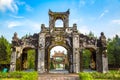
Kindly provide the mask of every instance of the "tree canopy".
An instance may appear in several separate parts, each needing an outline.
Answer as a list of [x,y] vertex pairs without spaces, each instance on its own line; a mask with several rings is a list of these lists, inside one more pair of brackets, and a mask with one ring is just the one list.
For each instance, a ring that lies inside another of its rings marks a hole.
[[120,38],[117,34],[116,37],[115,37],[112,39],[108,39],[107,52],[108,50],[108,58],[109,64],[120,65]]
[[9,64],[10,62],[11,48],[11,44],[7,41],[8,40],[3,37],[5,36],[1,36],[0,39],[0,64]]

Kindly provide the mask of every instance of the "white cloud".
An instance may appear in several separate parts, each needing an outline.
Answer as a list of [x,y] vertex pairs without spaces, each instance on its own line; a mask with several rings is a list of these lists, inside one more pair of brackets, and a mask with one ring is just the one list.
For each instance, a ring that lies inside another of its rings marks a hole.
[[18,16],[10,14],[9,16],[13,17],[14,18],[21,19],[25,17],[21,16]]
[[115,19],[117,20],[112,20],[112,23],[116,24],[120,24],[120,19]]
[[24,7],[26,11],[32,11],[34,9],[32,7],[25,2],[16,1],[17,4],[23,6]]
[[69,24],[69,26],[73,26],[74,22],[75,23],[78,25],[80,25],[83,21],[83,19],[82,18],[76,19],[78,18],[74,19],[76,18],[72,19],[70,19]]
[[17,21],[10,21],[12,22],[7,22],[8,28],[11,28],[16,27],[21,25],[21,23]]
[[14,0],[0,0],[0,11],[5,12],[8,10],[14,13],[17,12],[18,12],[19,8],[19,6],[21,6],[26,7],[24,8],[28,11],[32,11],[33,8],[24,2],[21,2],[17,0],[18,1]]
[[79,28],[78,26],[78,30],[81,32],[79,33],[88,34],[90,31],[87,26],[80,26]]
[[13,12],[17,12],[18,11],[18,7],[14,0],[0,0],[0,11],[5,12],[7,10],[9,10]]
[[26,27],[27,28],[28,27],[32,30],[37,31],[35,30],[40,30],[40,24],[34,21],[28,19],[24,19],[20,21],[7,21],[6,24],[7,22],[7,26],[8,28],[21,27]]
[[[24,21],[23,22],[26,27],[30,26],[28,27],[30,27],[34,30],[40,30],[40,24],[35,21],[33,21],[28,19]],[[27,23],[27,24],[26,25],[26,23]]]
[[101,19],[105,14],[109,12],[109,10],[105,9],[107,10],[105,10],[100,14],[99,19]]

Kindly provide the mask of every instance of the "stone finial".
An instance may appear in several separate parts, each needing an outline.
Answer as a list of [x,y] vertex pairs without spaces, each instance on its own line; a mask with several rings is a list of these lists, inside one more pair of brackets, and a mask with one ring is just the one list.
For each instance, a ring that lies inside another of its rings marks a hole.
[[68,14],[70,14],[70,9],[69,9],[65,12]]
[[45,24],[41,24],[41,31],[45,31]]
[[103,32],[101,32],[100,40],[101,44],[101,47],[106,48],[107,45],[106,38]]
[[73,25],[73,31],[77,31],[77,24],[75,22]]
[[51,15],[53,15],[53,13],[50,8],[48,14]]
[[16,32],[15,31],[13,38],[12,37],[13,41],[17,41],[18,40],[18,36]]

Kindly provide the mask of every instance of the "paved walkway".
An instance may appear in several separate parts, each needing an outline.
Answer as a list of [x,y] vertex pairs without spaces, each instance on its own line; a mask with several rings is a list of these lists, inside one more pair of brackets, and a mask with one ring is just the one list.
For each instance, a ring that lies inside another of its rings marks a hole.
[[79,78],[78,74],[67,74],[55,73],[56,74],[52,73],[48,73],[50,74],[39,74],[39,76],[38,80],[79,80]]
[[53,69],[48,72],[50,73],[63,73],[68,74],[69,73],[68,70],[63,69],[65,70],[63,70],[57,69]]

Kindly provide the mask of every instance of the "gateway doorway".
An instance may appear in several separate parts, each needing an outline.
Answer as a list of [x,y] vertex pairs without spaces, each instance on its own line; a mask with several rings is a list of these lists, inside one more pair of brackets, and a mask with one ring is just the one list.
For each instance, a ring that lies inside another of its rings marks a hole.
[[60,46],[57,46],[53,47],[50,51],[50,63],[49,61],[50,69],[49,67],[51,73],[52,72],[57,72],[57,74],[59,70],[59,72],[63,72],[67,71],[68,73],[68,65],[69,67],[68,56],[67,51],[64,47]]

